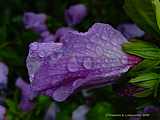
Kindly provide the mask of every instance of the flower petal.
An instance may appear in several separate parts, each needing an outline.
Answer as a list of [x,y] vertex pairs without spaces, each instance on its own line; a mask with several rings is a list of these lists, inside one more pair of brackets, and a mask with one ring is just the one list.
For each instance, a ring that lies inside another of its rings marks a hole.
[[[135,59],[135,56],[128,55],[122,51],[121,45],[128,41],[124,36],[118,31],[107,24],[97,23],[90,28],[88,32],[82,33],[75,31],[71,31],[66,34],[63,39],[62,43],[32,43],[30,46],[30,51],[27,60],[27,65],[30,77],[30,79],[33,89],[42,93],[51,96],[58,101],[62,101],[68,98],[73,92],[79,88],[89,85],[101,83],[109,83],[118,79],[121,74],[127,72],[129,68],[133,66],[139,62],[138,59]],[[37,44],[37,46],[31,47]]]

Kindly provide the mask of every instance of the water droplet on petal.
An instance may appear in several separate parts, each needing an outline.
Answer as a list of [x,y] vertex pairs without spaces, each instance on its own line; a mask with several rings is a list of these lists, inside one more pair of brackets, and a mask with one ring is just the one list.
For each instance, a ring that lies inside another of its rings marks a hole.
[[92,67],[92,63],[93,65],[91,58],[85,58],[83,62],[83,66],[87,69],[91,69]]
[[79,70],[79,66],[75,58],[73,58],[68,64],[67,66],[69,71],[71,72],[75,72]]
[[96,35],[92,35],[90,38],[90,41],[95,43],[97,41],[98,37]]
[[105,59],[105,63],[108,63],[110,61],[107,59]]
[[128,60],[127,60],[126,56],[123,56],[121,60],[120,58],[121,63],[123,64],[127,64]]
[[85,46],[89,49],[91,49],[93,47],[92,44],[88,44]]
[[107,41],[108,39],[108,38],[104,32],[101,37],[102,39]]
[[38,48],[38,44],[39,43],[35,42],[31,44],[30,47],[31,50],[37,50]]
[[95,51],[95,49],[97,45],[93,43],[87,43],[86,46],[87,49],[93,51]]
[[40,51],[39,54],[40,57],[45,57],[46,53],[44,51]]
[[96,53],[99,55],[103,55],[104,53],[102,48],[98,46],[97,48],[96,46]]

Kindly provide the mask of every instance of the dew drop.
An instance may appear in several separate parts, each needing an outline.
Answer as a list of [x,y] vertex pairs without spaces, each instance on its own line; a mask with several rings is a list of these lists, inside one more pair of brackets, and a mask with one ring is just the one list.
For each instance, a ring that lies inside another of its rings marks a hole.
[[38,48],[38,43],[34,42],[36,43],[32,43],[30,46],[30,49],[33,50],[37,50]]
[[95,41],[99,38],[95,35],[94,35],[90,37],[90,41],[93,42],[97,42]]
[[75,72],[79,70],[79,66],[75,58],[74,58],[68,63],[67,67],[70,72]]
[[93,46],[91,44],[87,44],[86,46],[88,49],[92,49]]
[[91,69],[92,67],[92,63],[93,65],[91,58],[85,58],[83,62],[83,66],[87,69]]
[[44,51],[40,51],[39,54],[40,57],[45,57],[46,53]]
[[96,46],[96,53],[99,55],[103,55],[104,53],[102,48],[98,46],[97,48]]
[[108,63],[110,61],[107,59],[105,59],[105,63]]
[[120,60],[122,64],[127,64],[128,60],[127,60],[126,56],[123,56]]
[[103,33],[101,37],[103,40],[108,40],[108,39],[105,33]]

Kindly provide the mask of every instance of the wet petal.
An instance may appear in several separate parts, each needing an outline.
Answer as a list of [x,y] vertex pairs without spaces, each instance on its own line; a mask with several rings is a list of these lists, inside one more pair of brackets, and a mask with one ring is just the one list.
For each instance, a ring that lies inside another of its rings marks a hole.
[[119,78],[121,74],[127,72],[129,68],[130,68],[139,62],[139,58],[131,55],[127,55],[127,54],[123,52],[121,46],[127,41],[125,37],[118,31],[107,24],[97,23],[90,28],[88,32],[82,33],[75,31],[68,32],[63,38],[62,43],[31,43],[30,48],[29,54],[27,60],[27,65],[30,77],[30,79],[33,89],[41,93],[48,95],[52,97],[58,101],[63,101],[66,99],[78,89],[86,86],[103,84],[107,83],[107,84],[115,82]]

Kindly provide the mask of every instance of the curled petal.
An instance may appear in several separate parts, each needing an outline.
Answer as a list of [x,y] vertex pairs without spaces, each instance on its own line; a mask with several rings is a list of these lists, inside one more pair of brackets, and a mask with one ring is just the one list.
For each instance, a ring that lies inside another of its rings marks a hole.
[[27,65],[30,77],[31,84],[33,89],[43,94],[49,95],[58,101],[63,101],[69,97],[76,90],[83,87],[91,85],[110,83],[115,82],[119,76],[123,73],[127,72],[129,68],[130,68],[139,62],[139,59],[135,59],[135,55],[133,58],[129,55],[123,52],[121,46],[127,41],[125,37],[118,31],[107,24],[97,23],[90,28],[88,32],[82,33],[75,31],[71,31],[66,34],[63,38],[62,43],[31,43],[30,48],[29,54],[27,60]]

